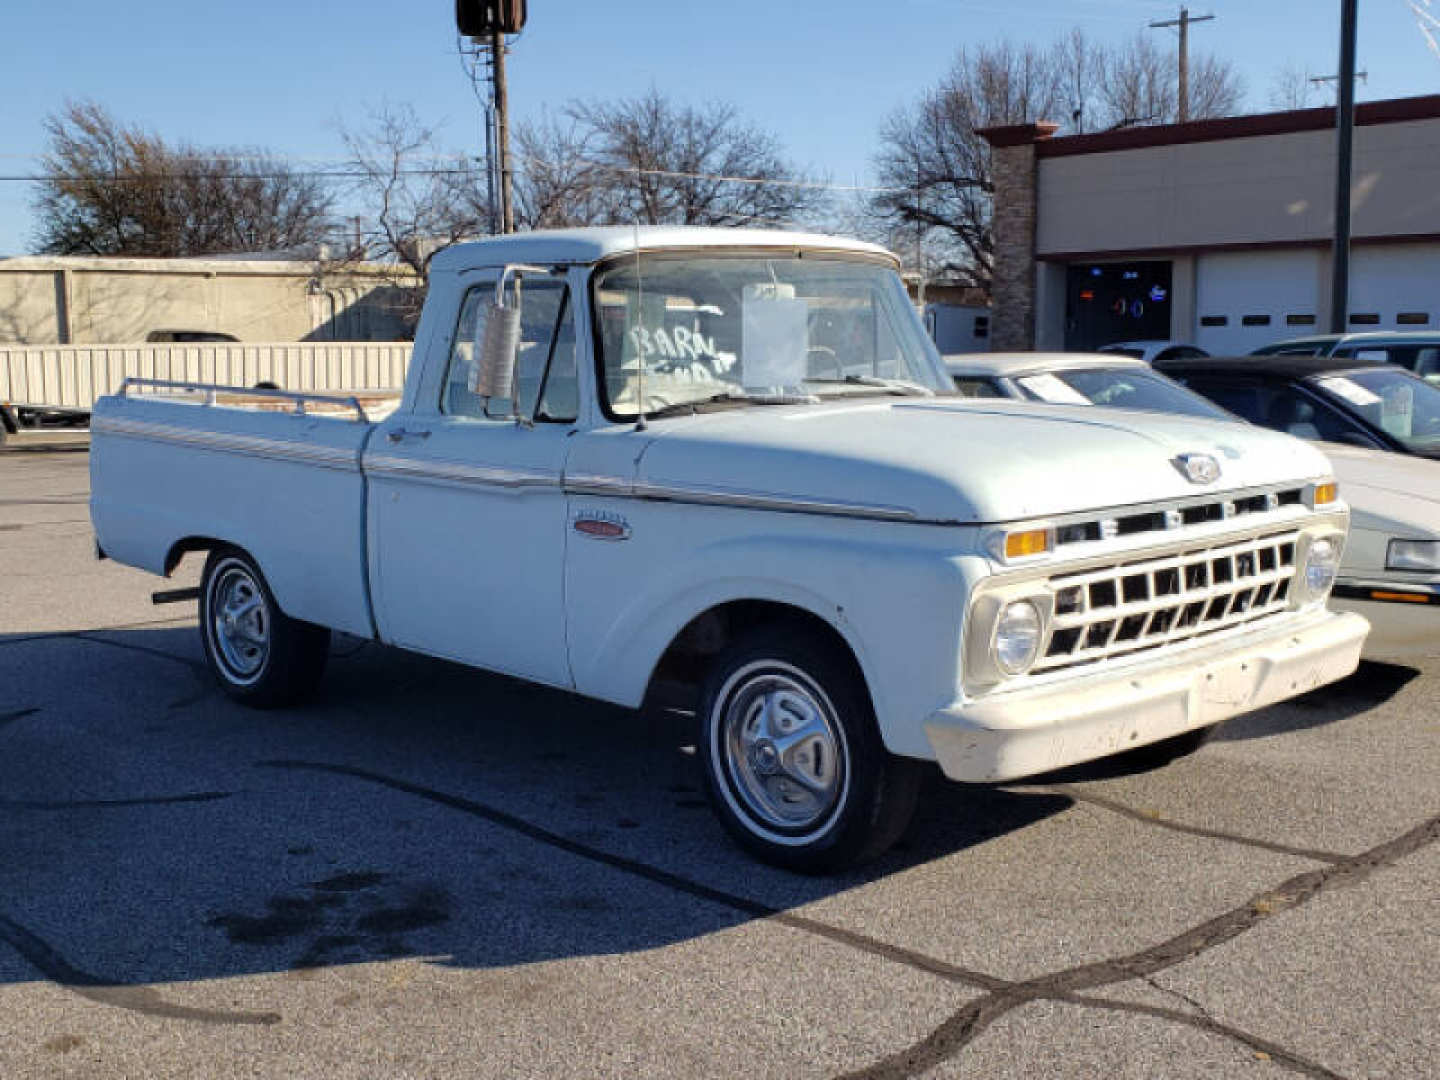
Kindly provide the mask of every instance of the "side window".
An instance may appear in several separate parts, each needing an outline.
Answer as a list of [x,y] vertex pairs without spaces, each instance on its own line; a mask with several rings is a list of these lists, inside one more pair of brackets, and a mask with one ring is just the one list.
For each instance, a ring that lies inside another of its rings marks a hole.
[[1214,402],[1222,408],[1253,423],[1264,424],[1265,418],[1260,405],[1258,387],[1239,383],[1226,384],[1200,379],[1183,379],[1179,382]]
[[[520,291],[522,310],[521,337],[514,379],[522,411],[540,420],[574,421],[578,408],[574,329],[565,282],[535,278],[522,283]],[[442,393],[441,411],[456,417],[503,419],[512,414],[511,398],[485,398],[475,392],[478,357],[475,343],[483,336],[486,316],[494,295],[494,284],[486,283],[470,288],[462,304]]]
[[1001,392],[993,379],[975,376],[954,376],[953,380],[957,392],[961,397],[978,398],[999,398],[1004,396]]
[[1300,437],[1336,442],[1343,441],[1346,436],[1366,438],[1363,428],[1327,405],[1314,400],[1290,387],[1277,387],[1272,391],[1266,409],[1265,426]]

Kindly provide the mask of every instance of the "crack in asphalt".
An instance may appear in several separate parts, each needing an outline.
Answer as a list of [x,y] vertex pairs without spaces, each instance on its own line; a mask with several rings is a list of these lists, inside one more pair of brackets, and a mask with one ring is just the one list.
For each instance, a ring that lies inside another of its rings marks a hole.
[[[192,616],[181,616],[157,620],[140,621],[88,630],[48,631],[24,635],[6,636],[0,635],[0,647],[24,644],[48,640],[74,638],[110,645],[121,648],[142,649],[146,647],[115,642],[91,636],[95,634],[167,626],[179,626],[193,621]],[[156,651],[156,655],[160,655],[186,663],[196,663],[173,655]]]
[[1264,920],[1307,903],[1326,890],[1351,885],[1440,839],[1440,816],[1436,816],[1391,840],[1333,866],[1300,874],[1252,897],[1249,901],[1152,947],[1124,956],[1088,963],[1008,985],[965,1005],[922,1040],[873,1064],[843,1075],[866,1080],[883,1080],[915,1076],[955,1058],[988,1027],[1019,1006],[1042,999],[1062,999],[1077,992],[1151,976],[1237,938]]
[[1337,865],[1346,861],[1346,855],[1322,850],[1301,848],[1180,822],[1132,807],[1122,802],[1062,784],[1038,789],[1069,798],[1077,802],[1093,805],[1144,824],[1189,835],[1247,846],[1274,853],[1293,856],[1313,861]]
[[273,1012],[229,1011],[191,1007],[168,1001],[154,987],[125,984],[102,978],[76,967],[40,937],[12,918],[0,912],[0,941],[6,942],[49,980],[91,1001],[158,1018],[196,1021],[211,1024],[244,1025],[272,1025],[281,1022],[280,1014]]
[[35,714],[41,711],[39,707],[28,707],[4,713],[0,713],[0,729],[11,723]]
[[764,919],[957,983],[993,992],[1002,992],[1012,986],[1011,982],[894,945],[703,884],[639,861],[604,851],[556,833],[494,807],[356,767],[291,760],[272,760],[255,763],[260,767],[326,773],[363,780],[456,809],[562,851],[758,919]]
[[33,801],[0,799],[0,809],[34,810],[104,809],[185,804],[217,801],[231,798],[235,792],[199,792],[168,796],[59,801]]
[[[1197,1003],[1190,1002],[1201,1011],[1197,1014],[1136,1002],[1079,995],[1060,995],[1052,1000],[1098,1010],[1130,1013],[1165,1020],[1228,1039],[1265,1055],[1276,1064],[1302,1075],[1322,1080],[1344,1080],[1343,1076],[1283,1046],[1232,1025],[1215,1020]],[[1174,991],[1157,986],[1163,992],[1174,995]],[[1187,1001],[1184,995],[1176,995]]]

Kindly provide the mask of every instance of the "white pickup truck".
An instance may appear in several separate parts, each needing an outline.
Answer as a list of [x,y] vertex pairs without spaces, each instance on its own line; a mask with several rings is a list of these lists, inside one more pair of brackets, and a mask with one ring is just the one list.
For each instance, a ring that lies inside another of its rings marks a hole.
[[93,416],[92,517],[103,555],[166,576],[189,551],[209,552],[199,595],[203,648],[222,688],[255,706],[290,703],[316,687],[333,629],[637,708],[658,683],[694,688],[699,753],[715,810],[731,833],[758,857],[805,871],[829,871],[877,854],[900,835],[913,809],[924,760],[960,781],[1008,781],[1145,745],[1193,742],[1223,719],[1335,681],[1356,667],[1367,623],[1325,608],[1346,535],[1347,513],[1321,453],[1289,436],[1214,421],[957,398],[883,248],[798,233],[658,228],[521,234],[453,248],[437,256],[403,399],[383,421],[369,422],[359,401],[318,412],[314,396],[136,384],[100,401]]

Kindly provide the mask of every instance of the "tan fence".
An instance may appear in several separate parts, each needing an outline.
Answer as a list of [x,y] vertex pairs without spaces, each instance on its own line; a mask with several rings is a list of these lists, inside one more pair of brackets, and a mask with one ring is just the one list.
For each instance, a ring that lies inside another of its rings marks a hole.
[[232,343],[44,346],[0,346],[0,403],[88,411],[98,397],[115,392],[128,376],[246,387],[268,381],[283,389],[302,391],[381,390],[402,389],[412,349],[409,342],[295,343]]

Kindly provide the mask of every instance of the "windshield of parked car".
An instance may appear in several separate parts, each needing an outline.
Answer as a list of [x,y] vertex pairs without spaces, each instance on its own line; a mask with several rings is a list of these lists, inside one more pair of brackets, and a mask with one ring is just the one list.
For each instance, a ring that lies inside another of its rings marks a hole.
[[812,401],[831,396],[885,393],[906,394],[953,393],[953,389],[894,269],[882,262],[807,252],[776,255],[654,254],[621,258],[595,274],[593,292],[602,404],[608,416],[622,418],[697,408]]
[[1015,381],[1026,395],[1035,400],[1057,403],[1086,404],[1191,415],[1214,419],[1233,420],[1237,419],[1204,398],[1164,377],[1146,370],[1127,366],[1114,368],[1093,368],[1062,370],[1018,376]]
[[1310,383],[1320,391],[1362,417],[1368,424],[1389,434],[1412,452],[1430,455],[1440,452],[1440,388],[1404,372],[1379,368],[1347,371],[1311,378]]

